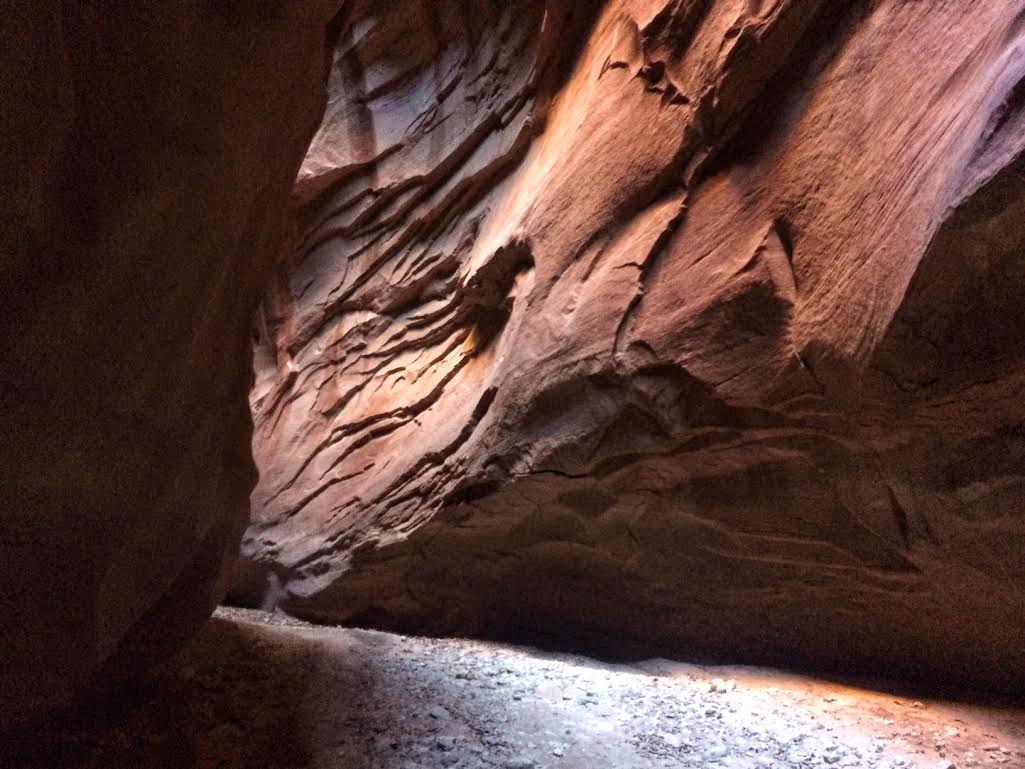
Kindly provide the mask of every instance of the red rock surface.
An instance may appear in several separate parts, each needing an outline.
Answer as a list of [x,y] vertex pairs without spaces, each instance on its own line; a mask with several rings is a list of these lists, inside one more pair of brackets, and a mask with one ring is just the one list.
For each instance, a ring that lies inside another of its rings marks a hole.
[[0,730],[66,700],[90,678],[114,681],[159,659],[204,622],[223,593],[225,573],[245,526],[255,472],[249,451],[250,319],[280,246],[281,227],[296,172],[323,111],[326,30],[332,12],[327,3],[132,2],[113,8],[97,2],[38,3],[15,0],[5,4],[2,43],[0,287],[0,478]]
[[302,616],[432,632],[530,634],[745,659],[881,670],[1003,688],[1025,685],[1025,305],[1019,296],[1025,275],[1025,4],[1003,0],[832,2],[821,0],[610,0],[604,3],[422,1],[350,4],[334,61],[328,110],[296,185],[294,246],[263,309],[257,361],[255,453],[261,472],[235,598],[283,607]]

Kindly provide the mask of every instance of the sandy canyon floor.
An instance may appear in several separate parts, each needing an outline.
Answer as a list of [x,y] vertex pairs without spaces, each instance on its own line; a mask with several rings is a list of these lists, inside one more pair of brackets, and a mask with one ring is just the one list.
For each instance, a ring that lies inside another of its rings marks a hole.
[[313,627],[280,615],[222,608],[172,669],[156,683],[120,699],[117,706],[6,741],[0,767],[143,767],[385,769],[559,769],[715,767],[862,767],[870,769],[1025,768],[1025,709],[905,696],[762,669],[704,667],[658,659],[627,665],[478,641],[425,639],[349,629]]

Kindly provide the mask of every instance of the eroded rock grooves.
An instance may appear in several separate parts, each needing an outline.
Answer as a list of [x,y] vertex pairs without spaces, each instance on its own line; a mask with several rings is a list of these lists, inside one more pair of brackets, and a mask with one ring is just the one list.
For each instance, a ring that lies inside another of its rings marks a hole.
[[261,471],[235,597],[316,618],[440,633],[532,633],[772,661],[873,668],[1000,688],[1025,685],[1025,422],[1025,305],[1020,300],[1025,250],[1025,4],[998,0],[920,3],[765,0],[460,3],[351,4],[346,10],[331,76],[329,106],[296,186],[293,246],[262,314],[254,397],[256,459]]

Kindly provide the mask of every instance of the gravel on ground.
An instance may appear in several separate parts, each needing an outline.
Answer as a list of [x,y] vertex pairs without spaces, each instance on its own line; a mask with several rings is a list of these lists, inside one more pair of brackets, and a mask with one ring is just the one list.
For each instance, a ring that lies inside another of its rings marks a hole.
[[719,769],[967,769],[974,766],[1025,769],[1025,709],[909,697],[776,671],[736,667],[707,667],[663,660],[620,665],[483,641],[408,637],[371,631],[313,626],[283,615],[221,608],[199,637],[157,684],[135,693],[109,713],[90,712],[19,745],[23,750],[2,766],[71,768],[145,767],[370,769]]

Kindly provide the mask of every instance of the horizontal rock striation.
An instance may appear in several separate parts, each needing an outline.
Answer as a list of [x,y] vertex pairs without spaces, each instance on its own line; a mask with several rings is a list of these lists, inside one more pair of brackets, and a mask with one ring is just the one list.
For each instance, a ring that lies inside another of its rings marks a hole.
[[602,3],[419,1],[389,6],[359,1],[348,6],[334,57],[327,113],[294,188],[292,245],[260,315],[254,410],[259,481],[234,597],[320,619],[440,633],[519,634],[603,645],[925,676],[1008,690],[1025,684],[1025,309],[1019,295],[1025,269],[1025,5],[1004,0],[934,2],[794,0],[612,0]]
[[0,478],[0,731],[67,701],[87,683],[110,684],[158,662],[204,622],[220,599],[248,517],[248,498],[257,477],[249,449],[252,427],[247,398],[252,379],[250,320],[280,247],[289,196],[302,157],[323,113],[331,4],[264,2],[168,3],[145,0],[109,7],[97,2],[38,3],[17,0],[5,5],[0,74],[3,90],[0,203]]

